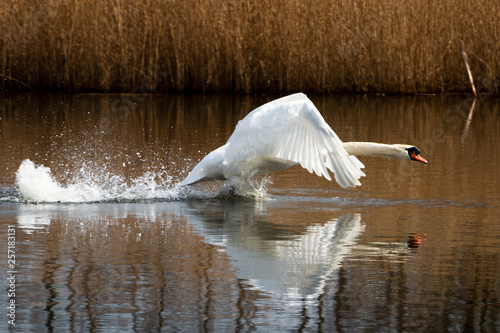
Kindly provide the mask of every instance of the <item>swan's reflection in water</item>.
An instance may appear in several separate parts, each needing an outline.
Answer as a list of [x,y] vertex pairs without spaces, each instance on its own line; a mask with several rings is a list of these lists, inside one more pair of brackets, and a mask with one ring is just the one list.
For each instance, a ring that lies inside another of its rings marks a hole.
[[238,272],[239,277],[248,281],[259,290],[273,293],[280,298],[294,300],[314,299],[321,293],[326,279],[331,277],[339,267],[343,259],[350,251],[350,247],[363,230],[360,214],[334,214],[340,216],[325,222],[317,222],[299,230],[293,225],[272,223],[273,212],[259,212],[250,203],[221,203],[223,216],[212,216],[205,214],[189,214],[189,221],[209,243],[223,247],[227,252]]

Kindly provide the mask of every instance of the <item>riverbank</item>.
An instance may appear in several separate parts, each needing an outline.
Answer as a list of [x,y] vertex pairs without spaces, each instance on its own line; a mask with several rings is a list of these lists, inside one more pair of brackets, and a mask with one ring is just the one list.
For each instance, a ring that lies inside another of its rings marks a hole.
[[93,0],[68,2],[49,0],[41,3],[22,0],[2,5],[4,9],[0,14],[0,42],[2,53],[0,57],[0,88],[141,93],[172,91],[214,91],[237,92],[280,91],[390,93],[420,93],[471,92],[471,83],[466,68],[462,50],[466,54],[476,89],[481,93],[498,94],[500,78],[500,19],[500,3],[493,0],[463,2],[456,0],[444,0],[437,3],[429,0],[403,2],[394,0],[366,1],[247,1],[183,1]]

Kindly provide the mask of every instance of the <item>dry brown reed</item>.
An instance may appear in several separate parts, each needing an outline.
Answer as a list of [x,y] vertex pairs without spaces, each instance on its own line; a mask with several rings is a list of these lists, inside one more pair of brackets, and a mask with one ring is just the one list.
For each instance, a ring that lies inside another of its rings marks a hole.
[[168,90],[227,91],[247,92],[266,91],[349,92],[415,93],[430,92],[470,92],[469,81],[461,54],[461,41],[468,56],[478,92],[498,93],[500,73],[500,2],[496,0],[416,0],[412,1],[400,0],[286,0],[48,0],[42,1],[20,0],[0,0],[0,63],[1,87],[48,89],[138,92],[160,92]]

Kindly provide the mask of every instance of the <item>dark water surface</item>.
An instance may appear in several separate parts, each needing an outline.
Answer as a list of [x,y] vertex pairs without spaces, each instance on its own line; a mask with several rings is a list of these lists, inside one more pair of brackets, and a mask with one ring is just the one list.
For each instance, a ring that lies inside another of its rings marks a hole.
[[[205,154],[226,142],[237,122],[251,110],[276,96],[176,95],[169,96],[4,94],[0,95],[0,284],[0,331],[39,332],[220,332],[246,331],[363,332],[500,332],[500,101],[479,100],[471,113],[472,100],[464,96],[420,97],[309,96],[342,140],[416,144],[430,164],[385,159],[360,158],[366,166],[362,186],[349,190],[297,168],[270,175],[260,198],[244,199],[217,196],[219,183],[208,184],[186,192],[176,185]],[[24,181],[32,198],[23,198],[15,181]],[[15,326],[9,324],[9,313],[15,316]],[[15,254],[15,262],[8,262],[8,254]]]

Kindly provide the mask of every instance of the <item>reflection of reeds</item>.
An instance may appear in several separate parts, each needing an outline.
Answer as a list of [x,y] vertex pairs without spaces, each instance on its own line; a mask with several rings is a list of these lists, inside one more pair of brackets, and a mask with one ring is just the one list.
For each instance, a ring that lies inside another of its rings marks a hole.
[[469,62],[479,91],[498,92],[497,82],[500,76],[500,2],[493,0],[460,2],[456,0],[431,1],[361,0],[318,1],[306,0],[275,1],[267,0],[250,1],[230,0],[215,1],[201,0],[91,0],[71,1],[49,0],[42,2],[21,0],[14,2],[3,1],[0,17],[0,66],[1,87],[20,87],[18,80],[29,86],[56,89],[85,89],[106,91],[119,90],[129,92],[138,87],[145,91],[186,90],[219,91],[257,91],[262,90],[331,92],[336,91],[405,93],[451,91],[468,91],[468,76],[464,70],[459,41],[463,41],[469,55]]

